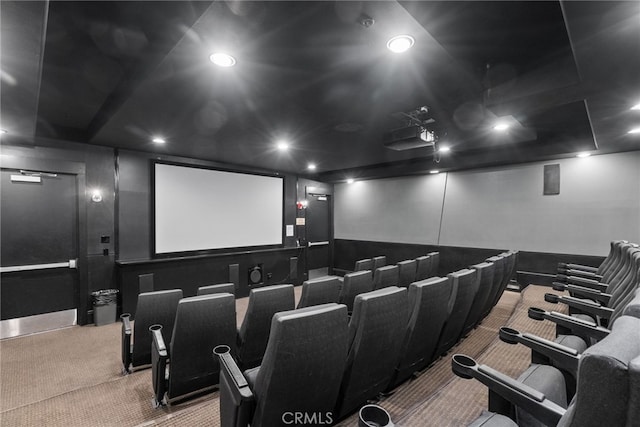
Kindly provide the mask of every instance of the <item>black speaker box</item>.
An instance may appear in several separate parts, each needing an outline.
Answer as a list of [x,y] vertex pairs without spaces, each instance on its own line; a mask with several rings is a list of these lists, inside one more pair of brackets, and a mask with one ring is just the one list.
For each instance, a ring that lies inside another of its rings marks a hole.
[[263,269],[262,264],[258,264],[253,266],[248,269],[248,282],[249,286],[253,286],[258,285],[263,283]]

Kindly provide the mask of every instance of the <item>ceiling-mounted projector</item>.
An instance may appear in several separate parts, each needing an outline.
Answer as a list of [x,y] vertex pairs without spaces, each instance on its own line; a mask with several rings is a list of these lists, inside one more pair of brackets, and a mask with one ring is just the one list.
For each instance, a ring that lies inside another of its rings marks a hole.
[[435,121],[431,116],[428,107],[424,106],[409,112],[400,112],[392,114],[393,117],[406,122],[406,127],[398,128],[384,134],[383,139],[384,144],[387,148],[400,151],[425,147],[434,146],[437,140],[437,136],[435,132],[432,128]]
[[399,151],[425,147],[433,146],[436,140],[435,132],[431,130],[428,130],[421,126],[416,126],[414,125],[392,130],[384,135],[384,144],[387,148]]

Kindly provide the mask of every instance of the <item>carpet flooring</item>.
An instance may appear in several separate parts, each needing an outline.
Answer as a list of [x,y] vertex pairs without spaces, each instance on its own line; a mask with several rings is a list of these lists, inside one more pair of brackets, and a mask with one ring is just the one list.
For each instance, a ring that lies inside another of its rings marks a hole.
[[[126,376],[121,375],[120,350],[120,325],[116,323],[99,327],[89,326],[68,328],[50,332],[0,341],[0,426],[203,426],[212,427],[219,426],[219,399],[216,391],[185,402],[155,409],[151,405],[152,393],[150,369],[138,371]],[[530,285],[522,294],[506,292],[488,317],[446,356],[439,360],[415,379],[398,387],[392,395],[378,403],[388,410],[397,426],[462,426],[477,416],[486,405],[486,389],[475,381],[458,379],[450,370],[450,356],[455,353],[464,353],[513,377],[517,376],[528,366],[529,352],[522,346],[510,346],[497,340],[497,330],[504,325],[550,338],[554,332],[551,322],[538,322],[528,319],[526,311],[529,306],[558,310],[560,306],[551,306],[543,301],[543,293],[549,289]],[[239,324],[247,307],[247,299],[238,299],[237,315]],[[341,421],[340,426],[357,426],[355,415]],[[296,287],[296,299],[299,299],[300,287]]]

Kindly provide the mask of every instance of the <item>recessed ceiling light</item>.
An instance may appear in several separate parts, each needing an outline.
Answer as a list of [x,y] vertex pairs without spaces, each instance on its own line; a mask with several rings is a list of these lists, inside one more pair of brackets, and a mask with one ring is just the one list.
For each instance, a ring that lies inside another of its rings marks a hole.
[[636,134],[640,133],[640,127],[636,127],[638,128],[634,128],[628,131],[629,134]]
[[158,137],[154,137],[152,140],[152,142],[159,144],[163,144],[167,142],[166,141],[164,138]]
[[395,53],[401,53],[406,51],[413,46],[415,42],[414,38],[408,35],[399,35],[391,38],[387,43],[387,48]]
[[585,158],[590,156],[591,154],[587,152],[582,152],[577,154],[577,157],[581,158]]
[[499,123],[495,125],[494,125],[493,129],[497,131],[504,131],[508,129],[509,127],[509,125],[505,123]]
[[307,167],[308,170],[316,170],[316,165],[313,163],[309,163]]
[[640,110],[640,103],[636,104],[629,109],[633,110]]
[[213,53],[210,57],[211,62],[221,67],[233,67],[236,63],[236,59],[232,56],[225,53],[220,52],[216,53]]
[[348,179],[347,179],[346,183],[348,184],[352,184],[354,183],[354,179],[350,178]]
[[441,146],[438,151],[441,152],[449,152],[451,150],[450,147],[446,146]]
[[0,134],[5,134],[9,132],[5,129],[0,129]]
[[430,170],[429,173],[432,174],[437,174],[441,172],[438,170]]
[[289,148],[289,144],[285,141],[278,141],[276,145],[277,149],[281,151],[285,151]]

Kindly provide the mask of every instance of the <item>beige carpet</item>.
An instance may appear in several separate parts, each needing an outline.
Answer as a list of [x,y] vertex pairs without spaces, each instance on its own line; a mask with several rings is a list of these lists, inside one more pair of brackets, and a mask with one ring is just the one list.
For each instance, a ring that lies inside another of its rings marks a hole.
[[[219,426],[218,392],[214,392],[180,404],[154,410],[151,405],[152,391],[150,370],[142,370],[123,377],[120,373],[120,324],[113,324],[99,327],[90,326],[69,328],[52,332],[0,341],[0,426],[7,426]],[[432,426],[460,425],[473,418],[486,406],[486,391],[473,381],[458,380],[451,372],[449,356],[440,360],[415,380],[401,385],[394,394],[380,404],[389,410],[398,426]],[[535,322],[525,317],[528,305],[547,306],[541,299],[547,288],[529,287],[524,294],[524,302],[519,303],[520,294],[506,293],[483,324],[453,350],[478,358],[480,362],[496,367],[510,375],[516,376],[526,367],[529,356],[528,351],[521,346],[510,346],[496,340],[498,328],[508,322],[513,327],[547,336],[553,335],[553,327],[547,322]],[[237,305],[238,320],[242,319],[246,308],[247,299],[239,299]],[[354,425],[354,416],[339,425]],[[298,300],[300,287],[295,291]]]

